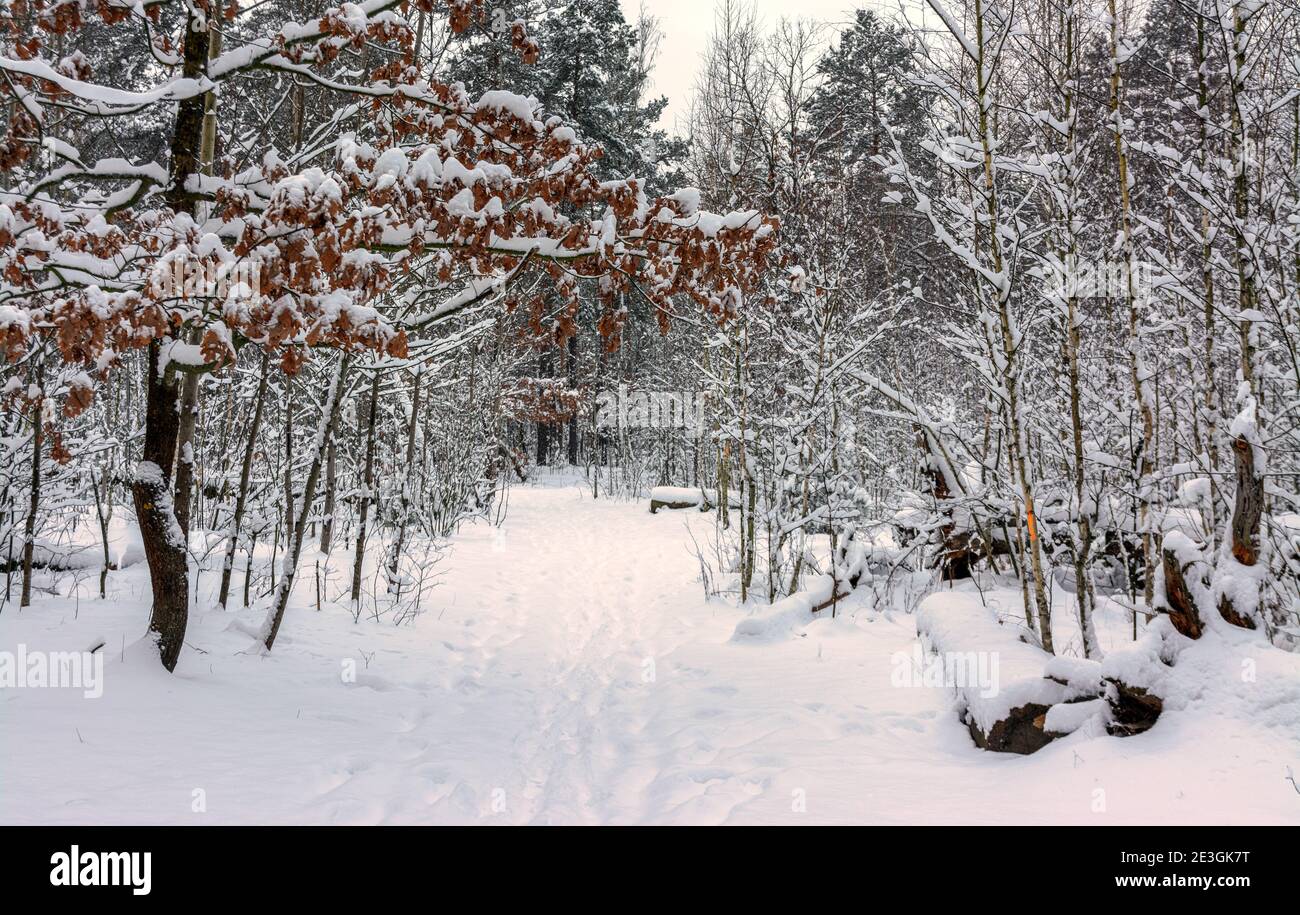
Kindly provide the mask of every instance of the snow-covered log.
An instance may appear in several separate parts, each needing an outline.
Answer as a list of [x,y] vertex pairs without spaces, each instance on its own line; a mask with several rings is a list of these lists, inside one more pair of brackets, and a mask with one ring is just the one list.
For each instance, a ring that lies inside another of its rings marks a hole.
[[827,573],[808,580],[806,589],[775,602],[761,611],[740,621],[735,628],[731,640],[738,642],[754,641],[767,642],[788,638],[813,621],[816,613],[826,608],[837,600],[846,597],[846,593],[836,594],[834,578]]
[[1169,638],[1178,638],[1171,631],[1174,623],[1172,619],[1157,619],[1137,641],[1119,650],[1111,651],[1100,664],[1109,711],[1108,732],[1120,736],[1129,736],[1149,730],[1163,711],[1170,667],[1167,657]]
[[732,641],[773,641],[796,632],[815,619],[817,614],[834,607],[837,603],[846,599],[856,588],[874,553],[868,538],[855,531],[842,539],[835,552],[834,573],[815,576],[808,580],[804,589],[775,602],[763,611],[741,621],[736,627],[732,637]]
[[657,486],[652,488],[650,495],[650,513],[655,514],[661,508],[674,509],[697,508],[702,511],[706,511],[713,507],[709,494],[699,487],[687,487]]
[[[660,508],[675,509],[698,508],[701,512],[713,509],[717,500],[716,492],[698,487],[655,486],[650,491],[650,513],[655,514]],[[733,508],[740,506],[740,496],[732,490],[728,495],[729,506]]]
[[[104,564],[103,554],[100,545],[87,543],[71,544],[60,544],[36,538],[32,545],[32,566],[38,568],[45,568],[56,571],[77,571],[98,568]],[[15,537],[8,544],[8,556],[0,547],[0,572],[18,571],[22,564],[23,542]],[[124,549],[117,551],[118,555],[110,563],[111,569],[120,569],[143,561],[144,555],[138,544],[133,544]]]
[[1100,675],[1096,662],[1056,658],[1029,641],[1030,635],[1019,625],[1002,623],[975,593],[949,590],[933,593],[920,604],[916,624],[924,646],[942,659],[946,685],[953,687],[958,695],[961,715],[978,747],[994,751],[1028,754],[1075,730],[1105,710],[1100,703]]

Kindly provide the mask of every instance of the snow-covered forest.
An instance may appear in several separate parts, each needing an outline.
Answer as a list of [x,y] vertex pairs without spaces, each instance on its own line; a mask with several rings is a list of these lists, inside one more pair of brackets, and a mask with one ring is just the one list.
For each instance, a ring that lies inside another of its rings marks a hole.
[[[717,0],[704,54],[682,59],[655,4],[594,0],[0,0],[0,729],[0,821],[8,823],[1300,823],[1300,55],[1300,9],[1290,0],[952,0],[868,4],[823,22],[780,4]],[[696,73],[670,120],[654,75],[669,65]]]

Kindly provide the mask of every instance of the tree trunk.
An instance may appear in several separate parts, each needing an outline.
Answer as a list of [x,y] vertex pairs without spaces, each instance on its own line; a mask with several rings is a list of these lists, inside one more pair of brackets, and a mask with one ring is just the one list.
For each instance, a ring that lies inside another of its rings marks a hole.
[[133,499],[152,585],[153,603],[149,628],[156,637],[163,666],[170,672],[174,670],[182,647],[188,619],[188,573],[186,544],[174,514],[170,481],[170,471],[179,429],[177,406],[178,387],[174,372],[159,372],[161,343],[154,341],[149,345],[146,387],[147,397],[145,431],[142,455],[132,486]]
[[405,539],[410,502],[411,478],[414,461],[416,426],[420,404],[420,394],[421,376],[417,370],[414,383],[408,432],[403,484],[400,499],[400,515],[398,525],[398,533],[392,549],[389,565],[389,588],[391,592],[400,595],[400,585],[398,581],[399,564]]
[[351,598],[354,607],[359,606],[361,590],[363,564],[369,506],[372,496],[371,492],[374,480],[374,462],[376,438],[376,421],[380,374],[376,368],[372,382],[369,413],[367,421],[367,450],[362,493],[360,497],[359,516],[359,523],[354,562]]
[[[569,466],[576,466],[578,462],[578,421],[576,413],[569,418],[567,425],[567,458]],[[570,389],[575,388],[577,379],[577,338],[576,334],[568,339],[567,378]]]
[[[549,459],[551,427],[545,420],[539,420],[536,424],[537,439],[536,462],[539,467],[547,464]],[[539,356],[538,371],[539,379],[551,377],[551,358],[549,352],[544,352]]]
[[33,408],[34,427],[29,510],[25,521],[22,563],[23,575],[20,608],[30,606],[33,571],[33,559],[37,512],[39,508],[41,492],[41,456],[44,440],[41,403],[39,401]]
[[[310,466],[304,487],[297,521],[293,524],[286,550],[283,571],[272,610],[264,624],[263,633],[265,648],[270,651],[280,628],[295,579],[303,541],[326,450],[326,443],[332,435],[337,418],[350,357],[346,352],[340,359],[321,419],[321,426],[316,438]],[[372,412],[375,405],[372,398]]]
[[[324,504],[319,545],[319,555],[324,557],[327,575],[328,573],[329,554],[332,544],[335,504],[336,476],[336,443],[335,436],[331,435],[327,444],[326,459]],[[317,611],[321,609],[321,596],[323,585],[321,573],[321,563],[319,557],[315,565],[316,601]]]
[[1154,469],[1154,405],[1149,372],[1142,354],[1138,297],[1133,274],[1136,256],[1132,227],[1128,146],[1126,141],[1123,106],[1123,82],[1120,67],[1121,59],[1120,24],[1116,0],[1109,0],[1109,109],[1114,137],[1120,208],[1120,234],[1124,263],[1125,295],[1128,312],[1128,345],[1130,349],[1130,378],[1136,407],[1141,424],[1141,441],[1133,462],[1138,507],[1137,518],[1142,540],[1144,575],[1144,602],[1149,608],[1153,599],[1155,544],[1151,529],[1151,480]]
[[[194,464],[193,438],[197,422],[199,382],[200,378],[198,372],[187,372],[181,385],[180,407],[174,489],[176,519],[182,533],[188,538],[194,485]],[[191,344],[196,344],[199,338],[196,330],[191,330],[186,341]]]
[[111,483],[109,479],[105,479],[104,495],[101,499],[98,482],[92,469],[91,474],[91,487],[95,495],[96,512],[100,529],[103,554],[103,562],[100,574],[99,583],[100,599],[106,599],[106,580],[110,567],[109,530],[108,520],[103,507],[103,501],[111,497]]
[[241,526],[246,507],[257,437],[262,417],[269,372],[269,358],[264,351],[261,372],[248,439],[242,462],[240,480],[223,567],[219,596],[219,604],[224,610],[227,605],[233,564]]
[[1186,579],[1187,569],[1183,567],[1173,550],[1163,549],[1162,554],[1164,576],[1165,600],[1170,620],[1176,631],[1190,639],[1198,639],[1202,635],[1204,627],[1195,597]]
[[[149,629],[156,637],[163,666],[170,672],[174,670],[182,647],[188,618],[188,574],[186,542],[175,517],[171,486],[171,469],[179,432],[177,405],[178,387],[174,371],[159,372],[161,341],[149,343],[146,385],[146,416],[142,457],[131,488],[143,545],[150,572],[153,600]],[[170,184],[165,198],[174,211],[195,214],[193,198],[186,187],[188,179],[200,172],[200,153],[205,97],[197,94],[179,101],[170,152]],[[192,13],[185,28],[182,77],[195,81],[203,75],[209,48],[209,32],[196,28]]]
[[334,524],[336,477],[336,441],[332,435],[327,445],[326,468],[326,490],[324,494],[324,514],[322,519],[319,551],[327,556],[331,549]]
[[286,377],[286,390],[284,446],[284,520],[286,553],[293,536],[293,520],[295,511],[294,484],[293,476],[294,466],[293,435],[293,403],[292,380]]
[[[1009,287],[999,286],[995,291],[997,315],[1001,337],[1002,363],[999,367],[1006,396],[1009,463],[1019,485],[1027,537],[1028,563],[1033,576],[1032,587],[1042,648],[1054,654],[1050,609],[1046,595],[1035,509],[1033,484],[1026,459],[1019,400],[1019,334],[1012,321]],[[990,120],[989,92],[992,75],[986,59],[985,6],[980,0],[976,0],[974,14],[976,32],[978,117],[983,165],[983,195],[989,225],[988,244],[995,272],[1001,274],[1005,268],[1003,250],[998,230],[1001,220],[993,130]]]
[[259,532],[255,530],[252,535],[246,559],[246,566],[242,592],[242,602],[244,608],[248,608],[250,601],[250,591],[252,578],[253,560]]
[[[1230,525],[1231,542],[1230,547],[1233,558],[1243,566],[1252,567],[1258,563],[1260,546],[1260,525],[1264,499],[1264,479],[1257,471],[1255,460],[1255,447],[1245,435],[1238,435],[1232,442],[1236,472],[1236,493],[1234,510]],[[1233,593],[1226,591],[1221,597],[1218,609],[1223,618],[1234,625],[1252,629],[1256,628],[1253,607],[1241,607],[1236,604]]]

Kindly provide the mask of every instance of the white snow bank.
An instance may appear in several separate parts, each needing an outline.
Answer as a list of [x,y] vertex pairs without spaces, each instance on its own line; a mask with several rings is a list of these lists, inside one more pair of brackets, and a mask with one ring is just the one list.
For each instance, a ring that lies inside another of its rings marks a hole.
[[1142,689],[1162,697],[1170,694],[1167,683],[1171,669],[1165,662],[1165,639],[1174,637],[1168,617],[1161,616],[1154,619],[1137,640],[1122,648],[1108,652],[1100,665],[1101,676],[1107,680],[1116,680],[1129,686]]

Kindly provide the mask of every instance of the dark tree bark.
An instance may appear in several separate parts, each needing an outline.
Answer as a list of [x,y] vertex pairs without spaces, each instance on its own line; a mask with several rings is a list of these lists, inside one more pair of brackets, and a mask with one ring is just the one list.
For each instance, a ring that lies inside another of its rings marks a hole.
[[254,531],[252,535],[246,559],[246,565],[244,578],[242,599],[244,608],[248,608],[250,601],[250,595],[253,566],[253,559],[259,534],[259,531]]
[[1109,733],[1119,736],[1131,736],[1150,729],[1163,711],[1163,699],[1141,687],[1133,687],[1117,679],[1107,679],[1107,700],[1111,710],[1111,722],[1108,727]]
[[[198,373],[187,373],[181,386],[180,409],[180,426],[178,438],[174,490],[177,522],[187,538],[191,527],[191,513],[194,496],[194,457],[193,442],[198,416],[198,404],[201,378]],[[213,172],[217,126],[217,97],[214,92],[204,94],[197,167],[191,173],[198,172],[210,176]],[[211,61],[220,55],[222,44],[222,33],[210,19],[206,30],[207,40],[204,56]],[[192,345],[198,344],[201,338],[199,328],[191,328],[186,341]]]
[[520,483],[527,483],[527,473],[526,469],[520,462],[519,456],[508,446],[503,442],[498,442],[497,447],[498,454],[503,458],[510,463]]
[[[576,466],[578,462],[578,421],[576,413],[569,418],[567,425],[567,458],[569,466]],[[567,378],[570,389],[576,387],[577,381],[577,334],[569,338],[567,353]]]
[[171,466],[179,430],[179,416],[176,410],[178,387],[174,371],[159,372],[161,343],[153,341],[148,350],[146,419],[142,458],[132,485],[133,499],[151,580],[153,603],[149,629],[156,637],[163,666],[170,672],[174,670],[182,647],[188,619],[188,574],[186,545],[174,514],[170,481]]
[[[1260,525],[1264,499],[1264,479],[1258,474],[1255,464],[1254,445],[1244,436],[1239,435],[1232,442],[1236,474],[1236,490],[1234,511],[1231,522],[1231,553],[1242,566],[1255,566],[1259,561]],[[1254,630],[1257,626],[1249,610],[1235,606],[1231,593],[1224,593],[1217,608],[1223,618],[1234,625]]]
[[[150,572],[153,600],[149,629],[157,639],[161,661],[169,672],[174,670],[182,647],[188,618],[188,575],[186,542],[175,516],[171,485],[171,470],[179,433],[180,419],[177,409],[178,386],[175,371],[159,372],[161,342],[154,340],[149,346],[146,385],[146,415],[142,459],[131,488],[144,550]],[[170,184],[165,198],[174,211],[193,214],[195,201],[187,180],[200,172],[200,157],[205,95],[196,95],[180,100],[170,148]],[[209,31],[196,29],[192,15],[185,29],[182,76],[193,81],[203,76],[209,48]]]
[[[201,152],[207,94],[187,96],[179,102],[170,149],[170,184],[166,196],[168,204],[177,212],[195,213],[195,197],[186,185],[190,178],[200,174],[202,169]],[[188,79],[198,79],[203,75],[209,55],[210,34],[207,29],[195,28],[196,21],[192,13],[186,23],[183,51],[183,76]]]
[[[336,440],[334,435],[330,435],[326,448],[325,483],[324,504],[318,552],[325,556],[327,565],[333,537],[333,519],[335,508],[336,470]],[[321,563],[318,559],[315,566],[316,604],[317,611],[321,611],[322,599]]]
[[1204,628],[1195,600],[1185,577],[1186,571],[1180,564],[1174,552],[1165,548],[1162,552],[1163,567],[1165,582],[1165,598],[1171,623],[1180,634],[1192,639],[1200,639]]
[[1234,454],[1237,485],[1234,512],[1231,525],[1232,541],[1231,549],[1234,556],[1242,565],[1251,566],[1257,564],[1259,553],[1259,532],[1264,492],[1264,481],[1256,472],[1254,461],[1254,448],[1244,436],[1237,436],[1232,445]]
[[[539,420],[537,424],[537,443],[536,462],[538,466],[543,466],[548,463],[550,447],[550,426],[547,422]],[[543,352],[539,358],[539,378],[549,378],[551,374],[551,358],[549,352]]]
[[1010,710],[1007,717],[994,723],[986,735],[973,720],[968,722],[968,729],[976,745],[983,749],[998,752],[1007,752],[1025,755],[1035,752],[1054,738],[1045,731],[1045,718],[1050,706],[1034,703],[1028,703]]
[[545,466],[548,462],[548,457],[550,449],[550,427],[545,422],[539,421],[537,424],[537,439],[536,460],[537,466]]

